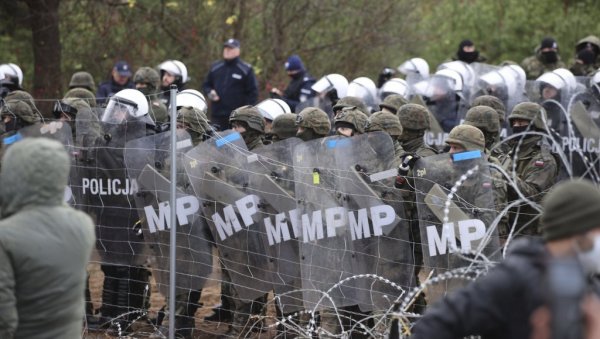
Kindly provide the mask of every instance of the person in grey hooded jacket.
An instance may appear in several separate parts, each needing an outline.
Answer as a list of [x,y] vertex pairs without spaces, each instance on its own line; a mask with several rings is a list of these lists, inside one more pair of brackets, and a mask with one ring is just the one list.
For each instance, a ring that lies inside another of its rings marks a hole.
[[0,338],[81,338],[84,310],[84,292],[86,269],[95,240],[94,225],[87,215],[70,207],[62,202],[69,175],[69,158],[63,146],[58,142],[43,138],[28,138],[9,146],[3,158],[0,180]]

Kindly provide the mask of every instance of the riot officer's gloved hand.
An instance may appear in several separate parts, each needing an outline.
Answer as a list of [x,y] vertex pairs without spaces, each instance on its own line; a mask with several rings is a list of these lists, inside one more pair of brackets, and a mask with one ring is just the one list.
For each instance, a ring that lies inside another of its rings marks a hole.
[[395,73],[394,69],[389,67],[385,67],[380,73],[378,77],[377,86],[377,88],[381,88],[385,82],[389,81]]

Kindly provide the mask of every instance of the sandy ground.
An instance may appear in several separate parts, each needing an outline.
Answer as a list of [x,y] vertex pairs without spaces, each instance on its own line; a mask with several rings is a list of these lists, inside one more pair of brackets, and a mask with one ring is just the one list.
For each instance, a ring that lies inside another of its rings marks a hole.
[[[213,338],[218,334],[224,333],[228,329],[228,324],[212,322],[205,322],[203,318],[212,314],[212,308],[220,303],[220,284],[216,283],[212,283],[203,289],[200,301],[203,306],[195,313],[196,329],[194,333],[194,338]],[[94,263],[88,264],[88,270],[90,274],[90,282],[89,280],[91,299],[95,310],[99,309],[102,304],[102,290],[104,275],[100,269],[100,264],[96,261],[98,257],[92,257]],[[153,278],[151,278],[151,292],[149,318],[155,318],[158,312],[167,302],[165,297],[159,292],[156,284]],[[147,338],[152,331],[153,333],[153,327],[141,322],[137,323],[132,326],[137,330],[127,338]],[[117,338],[100,331],[91,331],[85,328],[83,338]],[[254,334],[251,338],[273,338],[276,333],[272,325],[269,331]],[[215,260],[213,267],[215,268],[209,279],[211,281],[217,281],[220,275],[220,267],[216,261],[217,256],[214,256]],[[271,302],[267,310],[268,319],[265,324],[270,325],[274,324],[275,310]],[[272,299],[273,295],[269,294],[269,299]]]

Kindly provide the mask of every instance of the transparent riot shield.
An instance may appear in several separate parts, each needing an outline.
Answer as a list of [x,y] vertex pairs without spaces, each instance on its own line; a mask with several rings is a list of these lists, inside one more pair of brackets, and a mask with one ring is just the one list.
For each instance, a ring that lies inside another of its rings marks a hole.
[[[130,180],[136,180],[138,184],[138,191],[134,196],[140,220],[139,229],[143,236],[143,240],[149,247],[157,263],[151,267],[159,289],[164,296],[168,295],[170,265],[169,261],[170,255],[170,176],[171,132],[165,132],[127,142],[125,150],[125,161]],[[183,167],[182,157],[185,152],[192,148],[192,142],[188,132],[177,129],[177,193],[176,278],[176,294],[179,295],[188,291],[201,289],[212,270],[212,247],[208,227],[201,213],[199,200],[193,193]]]
[[570,120],[567,131],[558,144],[562,149],[571,168],[573,177],[584,177],[594,181],[600,180],[600,160],[598,156],[600,149],[599,145],[600,139],[600,128],[595,121],[582,102],[577,102],[571,107],[569,116]]
[[458,125],[466,112],[466,107],[463,107],[464,102],[455,90],[456,86],[454,79],[441,75],[436,74],[425,81],[415,84],[415,93],[421,96],[424,100],[429,110],[441,127],[443,131],[447,133],[454,127]]
[[71,162],[70,177],[70,182],[65,191],[64,201],[72,206],[76,206],[79,200],[74,191],[70,187],[75,179],[74,174],[76,170],[76,165],[77,149],[73,146],[72,131],[68,123],[59,121],[53,121],[46,123],[40,123],[28,126],[21,129],[16,133],[10,136],[3,138],[3,145],[5,149],[7,149],[16,142],[25,138],[44,137],[60,142],[65,148],[70,157]]
[[415,179],[415,189],[424,260],[424,272],[440,278],[439,282],[427,288],[426,293],[429,302],[434,302],[446,293],[466,284],[465,276],[476,276],[481,269],[481,265],[500,258],[500,249],[497,228],[493,225],[497,214],[494,208],[493,185],[489,171],[489,166],[479,151],[458,153],[454,155],[444,154],[419,159],[414,167]]
[[334,136],[299,144],[294,150],[294,174],[297,209],[296,214],[290,216],[292,222],[296,222],[299,228],[300,260],[303,294],[305,307],[310,310],[349,306],[358,304],[356,297],[356,281],[350,278],[355,275],[353,264],[354,256],[352,238],[348,224],[348,216],[339,186],[339,177],[344,169],[337,167],[335,149],[346,138]]
[[248,191],[259,196],[258,214],[266,234],[263,238],[267,252],[272,261],[273,270],[271,279],[278,304],[283,314],[289,314],[304,308],[302,298],[298,235],[298,229],[292,221],[291,216],[296,208],[295,187],[292,155],[295,147],[303,141],[297,138],[289,138],[257,149],[248,158],[249,180]]
[[249,183],[248,158],[251,154],[247,149],[240,134],[231,130],[216,134],[213,138],[201,143],[185,154],[184,159],[185,169],[196,196],[200,199],[200,205],[220,254],[220,261],[226,274],[230,277],[233,287],[241,299],[251,301],[271,290],[273,285],[271,281],[272,263],[264,244],[265,231],[261,216],[258,212],[260,198],[248,189]]
[[374,180],[387,170],[397,171],[394,153],[394,146],[390,136],[382,132],[375,132],[338,140],[332,145],[336,166],[341,170],[336,177],[338,190],[347,213],[348,226],[353,250],[352,255],[353,273],[363,275],[356,282],[355,298],[362,312],[385,311],[391,308],[394,302],[414,285],[413,274],[414,262],[409,237],[409,222],[404,216],[404,204],[401,193],[392,185],[395,175],[384,180]]
[[[145,262],[147,247],[134,228],[139,220],[134,197],[138,190],[137,181],[129,179],[124,159],[125,146],[128,141],[144,137],[147,132],[145,123],[137,121],[128,121],[118,125],[99,123],[88,118],[80,120],[76,119],[76,140],[83,140],[87,142],[80,145],[77,166],[76,179],[70,187],[81,200],[80,209],[84,210],[95,220],[96,228],[96,247],[103,263],[118,265],[140,265]],[[96,137],[88,138],[91,129],[95,132]]]

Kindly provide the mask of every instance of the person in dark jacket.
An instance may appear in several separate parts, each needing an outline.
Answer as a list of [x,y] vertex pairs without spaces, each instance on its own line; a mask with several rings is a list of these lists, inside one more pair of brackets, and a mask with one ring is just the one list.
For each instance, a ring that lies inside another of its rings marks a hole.
[[301,59],[298,55],[292,55],[287,60],[285,64],[285,69],[291,80],[284,92],[277,88],[273,88],[271,91],[271,97],[284,100],[290,107],[291,111],[295,111],[295,108],[298,103],[306,101],[310,97],[316,94],[312,91],[311,87],[316,81],[307,71]]
[[485,276],[464,288],[454,292],[427,311],[423,317],[413,326],[411,339],[420,339],[460,338],[472,335],[479,335],[485,338],[498,338],[527,339],[531,337],[532,330],[530,319],[534,311],[544,304],[548,297],[544,291],[548,263],[557,258],[573,258],[581,263],[585,273],[591,276],[600,272],[598,268],[600,261],[600,190],[588,180],[573,180],[560,183],[543,199],[542,206],[544,210],[541,218],[543,238],[518,239],[509,251],[506,260],[496,266]]
[[108,99],[116,93],[124,89],[128,89],[135,88],[133,83],[131,80],[132,74],[131,69],[127,62],[123,61],[118,61],[114,66],[111,72],[111,79],[107,81],[101,83],[98,88],[96,95],[96,100],[98,105],[102,105],[108,102]]
[[95,240],[93,223],[89,216],[66,205],[63,200],[69,176],[69,157],[62,144],[46,138],[28,138],[12,144],[5,154],[0,179],[0,276],[0,338],[80,338],[83,330],[84,296],[86,269]]
[[240,59],[240,42],[235,39],[229,39],[224,43],[223,56],[223,60],[214,63],[205,79],[203,86],[203,90],[212,103],[211,107],[212,111],[211,118],[212,123],[218,125],[221,131],[227,129],[229,125],[229,116],[232,111],[242,106],[249,105],[256,105],[258,97],[258,86],[252,66]]

